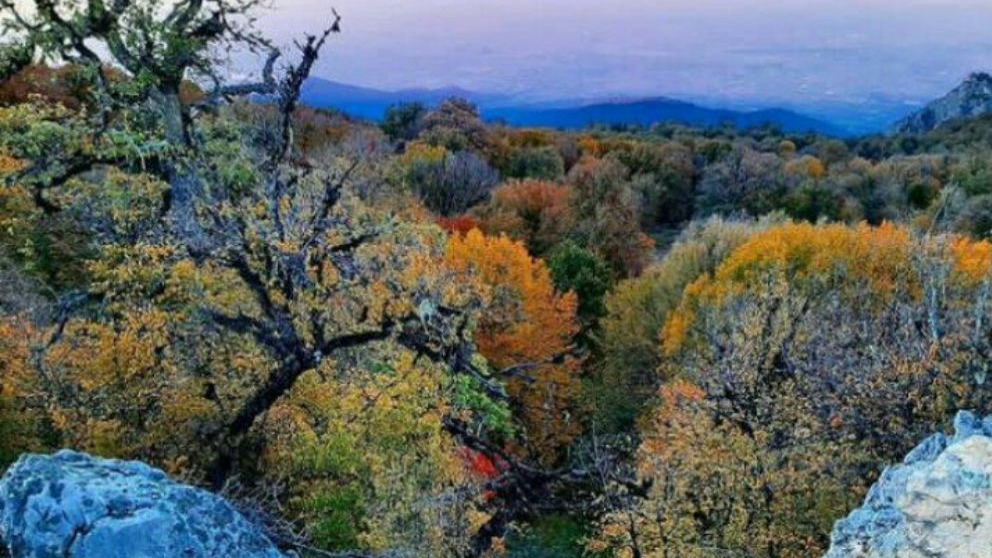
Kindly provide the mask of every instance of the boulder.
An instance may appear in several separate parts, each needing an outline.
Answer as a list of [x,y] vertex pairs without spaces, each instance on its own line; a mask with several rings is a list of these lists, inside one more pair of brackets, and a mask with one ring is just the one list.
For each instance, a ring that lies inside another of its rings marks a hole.
[[835,525],[827,558],[983,558],[992,556],[992,417],[981,420],[971,413],[962,411],[955,420],[955,433],[951,438],[937,433],[909,453],[902,464],[886,469],[870,491],[863,506]]
[[100,459],[68,450],[52,455],[23,455],[0,480],[0,537],[13,558],[201,558],[226,557],[253,558],[283,558],[277,548],[225,500],[208,492],[172,481],[161,471],[142,463]]

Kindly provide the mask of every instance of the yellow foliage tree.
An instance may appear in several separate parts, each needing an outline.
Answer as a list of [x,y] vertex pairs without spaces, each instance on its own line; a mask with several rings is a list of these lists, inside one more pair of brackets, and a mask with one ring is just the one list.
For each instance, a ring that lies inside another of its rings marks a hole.
[[917,236],[901,226],[820,226],[788,223],[753,233],[714,268],[689,285],[660,335],[660,376],[673,379],[661,388],[658,406],[641,424],[642,442],[637,461],[640,478],[653,480],[646,497],[609,515],[595,541],[643,556],[707,556],[716,551],[780,557],[815,556],[825,551],[833,521],[858,503],[882,466],[897,460],[928,434],[944,427],[958,408],[991,409],[992,401],[987,395],[990,310],[986,301],[992,282],[992,245],[949,236]]
[[631,427],[637,415],[645,410],[645,404],[655,396],[662,382],[668,379],[657,373],[663,355],[658,349],[658,339],[670,316],[680,305],[684,289],[702,276],[713,272],[732,252],[752,235],[775,223],[772,219],[755,222],[725,220],[721,218],[712,218],[704,222],[690,225],[662,260],[648,268],[640,277],[620,282],[606,299],[607,314],[601,321],[600,345],[603,357],[596,371],[598,385],[593,398],[604,426],[623,429]]

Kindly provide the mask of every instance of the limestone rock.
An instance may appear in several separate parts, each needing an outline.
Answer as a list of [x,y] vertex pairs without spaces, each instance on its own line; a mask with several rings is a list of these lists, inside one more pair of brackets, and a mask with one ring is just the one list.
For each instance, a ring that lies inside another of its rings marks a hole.
[[64,451],[52,456],[27,454],[11,467],[0,481],[0,537],[13,558],[206,558],[210,557],[283,558],[272,543],[223,499],[208,492],[171,481],[163,472],[141,463],[101,459],[70,451]]
[[870,491],[863,506],[835,525],[827,558],[982,558],[992,556],[992,417],[981,420],[971,413],[961,412],[955,420],[955,435],[949,438],[941,434],[934,435],[911,452],[900,465],[887,469]]

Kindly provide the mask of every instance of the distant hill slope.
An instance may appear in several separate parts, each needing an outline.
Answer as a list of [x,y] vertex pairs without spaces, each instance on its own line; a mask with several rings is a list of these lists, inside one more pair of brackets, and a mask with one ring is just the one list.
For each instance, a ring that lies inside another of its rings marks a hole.
[[973,73],[964,82],[942,98],[930,103],[920,110],[896,124],[894,131],[898,133],[922,134],[933,130],[950,121],[992,113],[992,77],[987,73]]
[[501,102],[503,97],[496,95],[481,94],[458,88],[422,89],[411,89],[395,91],[386,91],[344,84],[318,78],[310,78],[305,83],[301,91],[301,99],[304,104],[319,108],[332,108],[356,117],[380,121],[389,107],[402,102],[421,102],[427,105],[435,105],[450,97],[462,97],[480,105]]
[[302,88],[302,101],[310,106],[336,109],[356,117],[380,121],[386,110],[397,103],[419,101],[431,107],[452,96],[465,98],[479,105],[484,118],[488,120],[501,120],[516,126],[524,126],[577,129],[593,124],[635,124],[647,127],[659,123],[677,123],[699,127],[713,127],[729,122],[742,129],[746,129],[768,124],[776,125],[791,133],[815,132],[835,136],[849,135],[843,129],[826,122],[784,109],[772,109],[748,112],[708,108],[682,101],[660,98],[637,101],[622,101],[580,105],[568,105],[551,108],[544,106],[515,105],[506,97],[485,94],[454,88],[385,91],[343,84],[312,77]]
[[793,133],[815,132],[826,135],[839,136],[847,135],[845,131],[834,125],[784,109],[772,109],[749,112],[707,108],[687,102],[663,98],[645,100],[594,104],[584,106],[549,109],[529,109],[525,107],[507,107],[486,111],[486,116],[505,120],[512,125],[578,129],[593,124],[638,124],[646,127],[660,123],[676,123],[700,127],[711,127],[731,123],[742,130],[768,124],[777,125],[786,132]]

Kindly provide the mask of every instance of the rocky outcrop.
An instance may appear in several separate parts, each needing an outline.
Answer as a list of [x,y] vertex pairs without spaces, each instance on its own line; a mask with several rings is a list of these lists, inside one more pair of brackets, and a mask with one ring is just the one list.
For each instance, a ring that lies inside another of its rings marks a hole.
[[944,97],[929,104],[924,108],[908,117],[897,124],[895,131],[901,133],[922,134],[935,129],[943,124],[954,120],[979,116],[985,114],[992,113],[992,76],[986,73],[975,73],[970,76],[959,86]]
[[887,469],[870,491],[863,506],[835,525],[828,558],[983,558],[992,556],[992,416],[980,421],[973,413],[961,412],[955,420],[955,434],[951,437],[936,433],[906,456],[903,464]]
[[211,558],[216,557],[283,558],[274,545],[223,499],[207,492],[171,481],[163,472],[142,463],[100,459],[65,450],[53,456],[25,455],[8,470],[0,482],[0,536],[13,558]]

